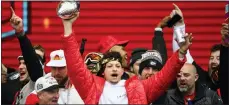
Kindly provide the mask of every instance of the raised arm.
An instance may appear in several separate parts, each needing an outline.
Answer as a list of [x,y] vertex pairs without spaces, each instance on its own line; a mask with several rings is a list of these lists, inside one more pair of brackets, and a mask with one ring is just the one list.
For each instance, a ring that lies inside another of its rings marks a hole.
[[[79,12],[78,15],[75,17],[69,20],[61,20],[63,21],[64,29],[64,34],[62,37],[63,44],[64,48],[64,51],[66,59],[68,71],[68,75],[70,78],[70,79],[74,85],[79,94],[86,104],[88,101],[89,100],[85,100],[90,93],[96,91],[91,91],[96,88],[95,80],[96,76],[92,75],[90,71],[91,70],[88,70],[81,56],[80,50],[80,47],[75,38],[75,35],[72,30],[72,25],[73,23],[79,15]],[[99,78],[98,76],[97,78]]]
[[42,65],[43,66],[36,53],[32,46],[31,42],[30,41],[26,35],[25,34],[23,30],[23,23],[21,18],[15,14],[13,9],[11,7],[12,12],[12,16],[10,20],[11,25],[14,29],[16,31],[16,35],[19,41],[20,45],[20,46],[25,63],[30,77],[33,82],[35,82],[39,77],[43,76],[44,72],[43,73],[43,69]]
[[[185,26],[183,14],[179,7],[175,4],[172,5],[174,5],[174,9],[171,13],[171,15],[170,13],[171,17],[176,14],[178,14],[183,18],[175,24],[173,28],[173,39],[172,43],[173,47],[172,45],[173,49],[173,52],[177,51],[180,47],[181,44],[183,43],[184,39],[183,37],[185,36]],[[190,54],[189,50],[188,50],[186,55],[187,61],[186,63],[191,63],[189,64],[193,63],[193,59],[191,55]]]
[[146,92],[147,94],[147,98],[148,102],[150,102],[154,101],[163,93],[167,90],[171,83],[175,80],[177,73],[179,73],[180,70],[184,64],[186,60],[185,58],[185,54],[186,54],[188,49],[192,43],[192,36],[190,33],[189,35],[185,37],[186,42],[182,44],[180,49],[175,53],[171,56],[163,67],[162,70],[153,76],[152,76],[148,79],[147,80],[143,80],[143,84]]
[[[183,40],[184,42],[184,40],[183,36],[186,35],[185,32],[185,24],[183,14],[179,7],[178,6],[174,4],[175,9],[173,11],[171,14],[171,15],[178,14],[183,18],[175,24],[173,31],[173,43],[172,41],[173,52],[174,52],[178,49],[180,48],[180,43],[181,45]],[[186,63],[188,63],[192,64],[196,67],[197,71],[198,75],[199,73],[199,77],[198,81],[200,81],[202,83],[206,84],[206,79],[208,75],[208,73],[200,66],[195,62],[191,54],[190,55],[190,51],[188,50],[186,55],[187,61]]]
[[220,60],[219,77],[219,84],[221,96],[224,104],[228,104],[228,77],[229,73],[228,75],[229,67],[229,42],[226,42],[225,38],[229,37],[229,33],[228,29],[229,30],[228,24],[224,23],[221,30],[222,40],[222,45],[220,49]]
[[171,19],[170,16],[167,16],[165,17],[160,21],[155,29],[154,36],[152,39],[152,44],[153,48],[152,49],[156,50],[161,54],[162,58],[163,66],[167,60],[167,52],[166,45],[163,35],[163,28],[167,26],[167,22]]

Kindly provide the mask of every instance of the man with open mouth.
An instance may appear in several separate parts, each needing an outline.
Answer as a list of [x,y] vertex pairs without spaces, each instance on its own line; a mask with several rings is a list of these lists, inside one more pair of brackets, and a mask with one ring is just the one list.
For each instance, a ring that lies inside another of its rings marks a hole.
[[21,18],[15,14],[14,10],[11,7],[12,16],[10,20],[11,25],[15,31],[16,32],[16,36],[19,41],[21,50],[23,55],[18,57],[19,63],[19,67],[20,79],[19,79],[22,85],[19,87],[22,89],[15,94],[15,98],[13,104],[25,104],[25,101],[27,97],[34,89],[34,87],[36,80],[44,75],[44,70],[43,72],[45,59],[44,48],[43,50],[42,46],[32,46],[31,42],[27,36],[26,35],[23,29],[23,22]]
[[[63,19],[62,20],[64,28],[64,34],[61,36],[64,48],[66,58],[66,62],[68,66],[68,71],[69,77],[72,82],[79,93],[85,104],[148,104],[155,100],[166,90],[176,77],[176,75],[180,70],[186,60],[185,55],[190,46],[191,46],[193,37],[191,35],[185,36],[185,42],[179,50],[170,57],[163,68],[156,74],[144,80],[139,80],[137,76],[133,76],[127,80],[122,80],[121,77],[124,72],[124,67],[122,55],[117,51],[113,51],[105,53],[103,58],[101,62],[102,66],[100,70],[100,73],[104,78],[99,77],[92,74],[87,68],[83,60],[79,51],[79,46],[75,38],[75,35],[72,29],[73,22],[76,20],[79,15],[79,12],[77,12],[75,17],[67,20]],[[106,42],[111,42],[110,40]]]
[[178,73],[176,81],[177,81],[177,88],[175,89],[169,90],[166,98],[165,103],[167,105],[204,105],[202,104],[209,105],[221,105],[223,104],[221,98],[218,96],[216,92],[211,90],[200,84],[198,80],[199,76],[196,69],[194,65],[187,63],[181,68],[181,69],[180,73]]
[[[67,66],[65,58],[64,51],[62,50],[55,50],[50,53],[50,61],[45,65],[51,68],[51,73],[46,74],[45,76],[50,76],[54,77],[60,86],[59,89],[59,93],[58,104],[84,104],[83,101],[79,95],[79,94],[72,84],[68,77],[67,70]],[[25,105],[26,104],[33,104],[37,103],[38,99],[37,100],[37,95],[38,95],[36,91],[34,91],[27,97]]]

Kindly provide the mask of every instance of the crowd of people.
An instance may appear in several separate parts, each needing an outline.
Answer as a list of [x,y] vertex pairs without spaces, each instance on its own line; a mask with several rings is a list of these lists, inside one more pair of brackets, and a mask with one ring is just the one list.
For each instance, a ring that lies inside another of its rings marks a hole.
[[[46,64],[45,49],[40,45],[31,46],[33,45],[23,30],[23,20],[11,9],[13,14],[10,20],[10,22],[16,33],[17,38],[20,44],[21,52],[23,54],[18,56],[19,68],[15,70],[2,64],[2,104],[51,104],[126,104],[179,105],[219,105],[228,104],[228,78],[229,44],[225,39],[229,37],[228,20],[223,24],[219,34],[222,39],[219,44],[213,45],[210,51],[208,71],[203,70],[195,61],[191,55],[189,49],[192,44],[193,37],[191,33],[186,33],[183,13],[175,3],[174,8],[170,15],[164,17],[158,24],[155,29],[152,39],[152,49],[140,48],[133,49],[131,55],[130,63],[128,65],[127,56],[127,52],[124,47],[129,43],[129,40],[121,41],[112,36],[107,36],[101,39],[99,43],[99,50],[94,52],[89,53],[83,58],[80,50],[80,46],[75,37],[76,35],[72,29],[72,26],[80,15],[78,11],[75,16],[70,19],[62,19],[64,33],[61,37],[64,49],[52,51],[50,54],[50,60]],[[168,20],[169,22],[176,13],[182,18],[173,25],[173,53],[171,57],[168,57],[167,50],[163,36],[163,29],[168,26]],[[51,67],[51,72],[46,74],[44,71],[44,66]]]

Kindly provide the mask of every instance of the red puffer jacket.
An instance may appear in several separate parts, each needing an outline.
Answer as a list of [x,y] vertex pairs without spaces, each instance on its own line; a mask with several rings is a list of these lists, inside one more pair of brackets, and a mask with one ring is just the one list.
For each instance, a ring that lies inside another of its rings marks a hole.
[[[70,79],[79,93],[82,99],[84,100],[85,104],[98,104],[101,95],[104,87],[105,81],[104,79],[91,74],[84,62],[79,51],[79,46],[76,39],[74,34],[69,35],[71,36],[66,37],[62,36],[64,49],[68,70],[68,75]],[[176,77],[176,75],[184,64],[186,60],[187,59],[179,60],[178,56],[178,52],[175,52],[167,62],[160,72],[159,72],[155,75],[145,80],[139,80],[136,76],[129,79],[125,82],[125,86],[127,94],[129,104],[147,104],[157,99],[169,86]]]

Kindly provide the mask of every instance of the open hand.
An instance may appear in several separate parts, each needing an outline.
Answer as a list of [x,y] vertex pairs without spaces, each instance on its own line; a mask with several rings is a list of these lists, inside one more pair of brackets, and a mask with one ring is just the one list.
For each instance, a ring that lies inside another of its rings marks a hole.
[[185,42],[183,42],[181,43],[180,48],[182,51],[187,52],[187,51],[192,44],[193,36],[192,38],[192,33],[186,33],[185,37],[184,35]]

